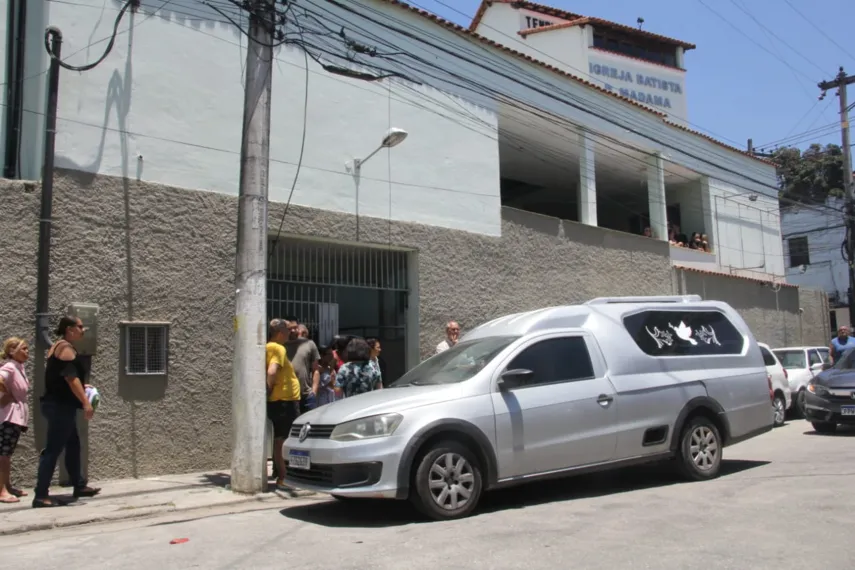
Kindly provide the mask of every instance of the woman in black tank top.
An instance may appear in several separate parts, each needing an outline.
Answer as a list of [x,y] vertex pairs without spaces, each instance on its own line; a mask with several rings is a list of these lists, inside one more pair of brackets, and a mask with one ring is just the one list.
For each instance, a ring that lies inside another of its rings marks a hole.
[[60,338],[49,348],[45,372],[45,391],[41,399],[41,411],[47,422],[47,441],[39,460],[37,483],[33,503],[34,508],[59,506],[61,504],[49,497],[49,489],[58,459],[64,449],[66,468],[73,484],[75,497],[92,497],[99,493],[100,489],[89,487],[82,476],[80,443],[76,421],[77,411],[82,409],[87,420],[92,420],[93,409],[86,396],[84,383],[85,368],[72,343],[83,336],[84,330],[81,320],[73,317],[62,317],[56,332]]

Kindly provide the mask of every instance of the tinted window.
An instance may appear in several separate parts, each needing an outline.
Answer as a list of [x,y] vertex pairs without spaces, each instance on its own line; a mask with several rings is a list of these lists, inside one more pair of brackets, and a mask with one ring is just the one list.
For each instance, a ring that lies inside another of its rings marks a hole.
[[827,349],[819,349],[818,351],[824,363],[829,361],[829,350]]
[[770,351],[763,347],[759,347],[763,356],[765,366],[774,366],[777,364],[775,358]]
[[805,352],[802,350],[776,350],[775,352],[781,363],[784,368],[793,369],[799,369],[806,368],[806,361]]
[[646,353],[653,356],[692,356],[738,354],[743,350],[744,338],[724,314],[716,311],[683,311],[657,310],[643,312],[628,316],[623,319],[624,325],[638,346]]
[[585,341],[580,337],[567,337],[541,341],[527,348],[512,360],[507,369],[525,369],[532,370],[534,374],[527,384],[545,384],[594,378],[594,373],[592,363]]

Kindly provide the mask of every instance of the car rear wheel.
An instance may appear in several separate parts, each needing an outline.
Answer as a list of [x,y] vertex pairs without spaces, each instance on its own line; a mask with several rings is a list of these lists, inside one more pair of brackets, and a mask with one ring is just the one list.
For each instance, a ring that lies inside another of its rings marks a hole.
[[784,396],[776,393],[772,404],[774,417],[774,427],[779,427],[784,424],[786,416],[786,402]]
[[819,422],[812,422],[812,426],[817,433],[824,434],[831,434],[836,432],[837,428],[837,424],[833,423]]
[[415,474],[413,483],[415,492],[411,494],[411,500],[419,511],[435,520],[447,520],[465,517],[472,512],[477,505],[482,492],[482,474],[476,457],[466,446],[454,441],[442,441],[431,448],[422,456]]
[[691,480],[699,481],[712,479],[718,476],[721,464],[722,444],[719,431],[712,421],[703,416],[695,416],[688,421],[681,434],[678,463],[682,475]]
[[796,393],[792,395],[793,401],[790,410],[791,419],[802,419],[806,418],[804,409],[805,395],[804,387]]

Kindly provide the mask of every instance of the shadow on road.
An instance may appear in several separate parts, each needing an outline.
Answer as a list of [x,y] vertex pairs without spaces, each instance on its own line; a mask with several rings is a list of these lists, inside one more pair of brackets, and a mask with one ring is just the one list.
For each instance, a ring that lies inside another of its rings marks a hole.
[[[487,493],[483,497],[473,516],[548,503],[611,495],[657,487],[663,487],[686,481],[676,474],[672,464],[665,463],[658,465],[642,466],[613,471],[533,483]],[[424,522],[423,518],[405,501],[359,499],[344,501],[335,500],[314,504],[297,506],[284,509],[280,512],[284,517],[329,527],[382,528]],[[769,464],[768,461],[734,460],[723,460],[720,475],[724,477]]]
[[855,426],[849,425],[838,425],[837,430],[833,433],[825,434],[817,432],[811,429],[802,433],[805,435],[811,436],[830,437],[851,437],[855,436]]

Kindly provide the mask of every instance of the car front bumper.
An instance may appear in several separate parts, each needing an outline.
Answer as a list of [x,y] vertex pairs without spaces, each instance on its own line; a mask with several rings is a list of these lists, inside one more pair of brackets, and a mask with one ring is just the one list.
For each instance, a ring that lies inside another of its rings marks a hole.
[[[855,425],[855,398],[852,397],[851,390],[840,391],[836,390],[834,395],[827,395],[819,396],[809,391],[805,391],[805,413],[808,420],[818,422]],[[846,396],[842,395],[845,391]],[[848,414],[844,415],[848,410]]]
[[[400,460],[406,446],[406,440],[401,437],[392,436],[368,439],[361,441],[339,442],[326,439],[308,439],[301,443],[297,437],[290,437],[283,443],[283,452],[287,467],[284,483],[296,488],[348,497],[377,498],[400,498],[398,475]],[[292,467],[289,462],[290,450],[309,453],[310,469]]]

